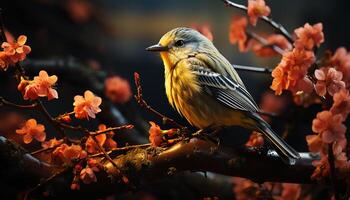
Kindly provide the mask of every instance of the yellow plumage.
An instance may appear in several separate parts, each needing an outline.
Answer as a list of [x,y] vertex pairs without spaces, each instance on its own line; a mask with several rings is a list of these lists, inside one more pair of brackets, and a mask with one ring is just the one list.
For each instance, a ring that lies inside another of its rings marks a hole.
[[195,30],[186,28],[177,28],[168,32],[160,39],[159,44],[150,47],[146,50],[155,51],[159,51],[164,64],[166,94],[169,102],[173,107],[193,125],[201,129],[237,125],[262,132],[266,137],[276,148],[279,154],[289,163],[294,163],[294,159],[299,158],[299,154],[274,133],[269,125],[258,115],[259,109],[238,75],[231,65],[220,53],[209,40]]

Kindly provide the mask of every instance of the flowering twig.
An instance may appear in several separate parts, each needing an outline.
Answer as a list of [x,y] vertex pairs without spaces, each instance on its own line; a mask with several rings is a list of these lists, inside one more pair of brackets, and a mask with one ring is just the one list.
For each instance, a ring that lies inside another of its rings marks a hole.
[[[285,36],[287,40],[291,43],[295,42],[294,41],[290,33],[280,24],[274,21],[272,18],[264,16],[261,16],[260,19],[264,21],[270,25],[275,29],[280,32],[283,36]],[[247,12],[247,7],[243,5],[229,1],[230,0],[222,0],[225,4],[226,5],[232,7],[237,8],[246,12]]]
[[95,136],[106,133],[112,131],[114,131],[126,129],[132,129],[134,126],[130,124],[121,126],[118,127],[114,127],[108,128],[104,130],[97,131],[91,132],[90,130],[90,136]]
[[174,120],[160,113],[154,109],[149,105],[147,103],[143,98],[142,92],[142,88],[140,82],[140,77],[138,73],[136,71],[134,74],[135,83],[137,90],[137,94],[135,95],[134,96],[137,102],[140,106],[145,108],[156,115],[162,119],[164,123],[168,123],[173,125],[181,129],[184,129],[185,127]]
[[3,97],[0,97],[0,106],[4,106],[3,105],[15,108],[24,109],[34,109],[38,107],[38,104],[36,103],[31,104],[27,105],[24,105],[16,104],[4,99]]
[[61,142],[51,147],[44,148],[31,152],[30,155],[34,155],[48,151],[52,150],[60,146],[63,142]]
[[[112,149],[105,153],[110,154],[111,154],[115,152],[126,151],[137,148],[142,148],[151,146],[151,143],[147,143],[145,144],[131,145],[123,147],[115,148]],[[89,155],[90,158],[98,157],[104,155],[103,153],[95,153],[97,154]]]

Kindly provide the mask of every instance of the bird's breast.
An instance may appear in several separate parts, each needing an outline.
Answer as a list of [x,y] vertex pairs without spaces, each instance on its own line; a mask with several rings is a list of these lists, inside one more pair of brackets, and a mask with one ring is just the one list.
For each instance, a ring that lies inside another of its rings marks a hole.
[[191,72],[188,62],[179,62],[176,67],[171,70],[165,70],[165,83],[166,93],[169,103],[183,116],[193,125],[199,128],[203,128],[214,125],[220,126],[223,125],[235,125],[235,119],[238,119],[240,113],[234,110],[228,108],[216,101],[210,96],[204,92],[202,88],[197,81],[197,78],[195,74]]

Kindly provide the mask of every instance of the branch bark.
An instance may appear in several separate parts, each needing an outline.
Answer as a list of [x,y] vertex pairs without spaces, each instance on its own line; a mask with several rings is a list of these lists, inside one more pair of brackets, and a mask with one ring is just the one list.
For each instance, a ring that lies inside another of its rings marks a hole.
[[[138,178],[143,176],[152,178],[158,176],[170,175],[180,171],[206,171],[226,175],[247,178],[259,183],[267,181],[276,182],[305,183],[315,183],[310,178],[314,170],[311,162],[318,158],[308,153],[302,153],[301,158],[294,166],[284,164],[275,152],[259,149],[242,147],[230,148],[219,146],[215,143],[202,139],[194,138],[188,141],[182,141],[169,148],[157,148],[137,149],[130,151],[124,155],[120,155],[114,159],[120,170],[132,177]],[[111,164],[107,162],[105,166],[109,170],[113,171]]]

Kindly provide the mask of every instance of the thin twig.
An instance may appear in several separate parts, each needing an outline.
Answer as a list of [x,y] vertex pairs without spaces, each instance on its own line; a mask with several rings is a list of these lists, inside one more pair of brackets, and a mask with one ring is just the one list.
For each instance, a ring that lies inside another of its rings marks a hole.
[[130,124],[129,124],[127,125],[126,125],[115,127],[108,128],[104,130],[94,131],[96,132],[90,132],[90,136],[95,136],[106,133],[112,131],[114,131],[126,129],[131,129],[135,126]]
[[[144,144],[132,145],[118,148],[114,148],[110,150],[107,152],[106,152],[108,155],[115,152],[122,151],[126,151],[131,149],[140,148],[147,147],[151,146],[151,143],[148,143]],[[102,156],[105,154],[101,153],[96,153],[98,154],[94,154],[89,156],[90,158]]]
[[4,105],[7,106],[15,108],[26,109],[36,109],[38,105],[39,104],[35,103],[27,105],[22,105],[10,102],[11,101],[6,100],[2,97],[0,97],[0,106]]
[[269,74],[273,71],[273,69],[262,67],[260,67],[246,66],[233,64],[233,67],[237,70],[247,71],[252,72],[264,73]]
[[339,192],[337,185],[336,173],[335,166],[335,161],[333,149],[333,143],[332,143],[328,145],[328,161],[330,168],[330,178],[334,194],[334,196],[336,200],[340,200],[341,199],[338,192]]
[[119,175],[120,171],[120,170],[118,166],[114,161],[99,143],[95,136],[91,136],[91,137],[94,141],[99,149],[103,154],[106,159],[115,167],[118,172],[119,176],[120,174]]
[[286,52],[278,46],[273,44],[269,44],[269,42],[264,38],[253,32],[248,31],[246,32],[248,36],[254,39],[260,43],[264,46],[267,47],[269,47],[277,53],[281,55],[282,55]]
[[134,96],[137,102],[140,106],[145,108],[156,115],[162,119],[164,123],[168,123],[173,125],[181,129],[184,129],[185,127],[174,120],[160,113],[154,109],[149,105],[147,103],[143,98],[142,92],[142,88],[140,82],[140,77],[138,73],[136,71],[134,74],[135,83],[137,90],[137,95]]
[[[294,41],[290,33],[280,24],[274,21],[272,18],[264,16],[261,16],[260,19],[264,21],[270,25],[284,36],[291,44],[295,42]],[[232,2],[228,0],[222,0],[225,4],[226,5],[232,7],[237,8],[246,12],[247,12],[247,7],[243,5]]]
[[48,151],[52,150],[60,146],[63,142],[64,141],[60,140],[63,141],[51,147],[44,148],[31,152],[30,155],[34,155]]

